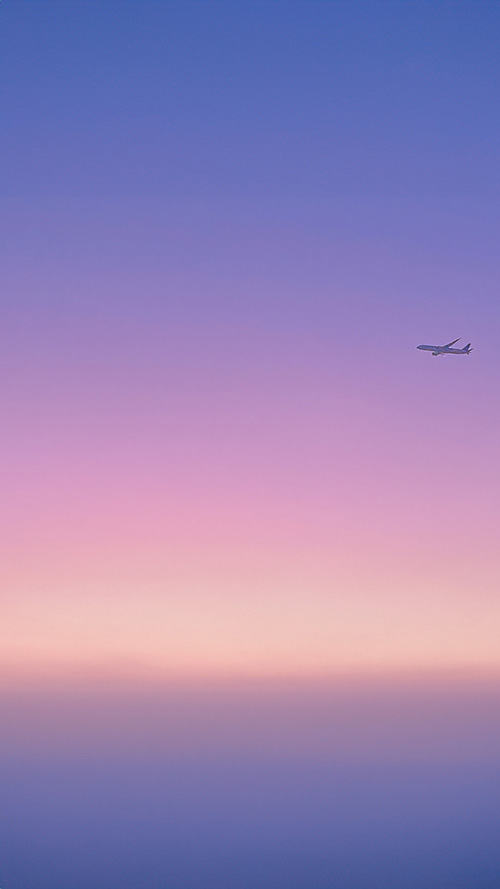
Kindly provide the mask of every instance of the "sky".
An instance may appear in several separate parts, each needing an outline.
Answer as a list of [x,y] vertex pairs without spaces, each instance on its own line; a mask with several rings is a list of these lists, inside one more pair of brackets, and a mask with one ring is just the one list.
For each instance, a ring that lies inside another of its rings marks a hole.
[[[0,13],[3,138],[0,163],[2,282],[0,309],[2,496],[0,502],[0,696],[5,717],[5,796],[12,811],[2,889],[78,889],[222,887],[389,889],[498,887],[500,860],[493,837],[499,797],[500,581],[499,254],[500,8],[497,2],[405,0],[237,0],[3,0]],[[414,348],[421,343],[445,343],[459,337],[475,349],[469,357],[435,358]],[[212,808],[217,797],[218,837],[197,813]],[[336,806],[336,789],[350,807],[346,826]],[[123,820],[123,799],[137,812],[137,822]],[[370,814],[373,800],[384,800],[380,823]],[[47,788],[52,788],[52,816],[43,820]],[[299,800],[296,817],[288,822],[291,798]],[[474,826],[457,812],[478,812]],[[442,802],[432,818],[435,787]],[[102,832],[92,819],[102,810]]]

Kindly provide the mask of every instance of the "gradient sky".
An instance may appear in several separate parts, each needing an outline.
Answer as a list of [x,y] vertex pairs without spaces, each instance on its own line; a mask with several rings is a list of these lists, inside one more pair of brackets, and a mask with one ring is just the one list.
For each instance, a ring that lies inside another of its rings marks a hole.
[[[500,13],[497,3],[329,3],[7,2],[1,11],[5,130],[3,151],[2,442],[2,660],[13,670],[120,664],[162,673],[325,673],[354,669],[500,667],[497,532],[500,515],[499,452],[498,252]],[[470,359],[436,361],[414,349],[419,342],[445,342],[460,336],[476,348]]]
[[[207,721],[176,715],[167,723],[198,762],[214,747],[241,757],[240,726],[262,725],[269,770],[289,737],[292,758],[305,749],[314,763],[355,750],[359,759],[479,763],[482,777],[442,777],[449,869],[435,869],[431,839],[421,882],[401,883],[406,833],[390,870],[340,870],[335,889],[433,887],[497,889],[500,863],[493,841],[493,773],[486,773],[500,744],[497,709],[500,678],[500,469],[500,218],[500,53],[499,2],[252,0],[202,2],[159,0],[2,0],[0,11],[2,101],[0,353],[1,357],[0,662],[12,760],[10,801],[18,813],[19,851],[32,835],[30,866],[19,852],[11,871],[11,889],[110,889],[129,885],[115,866],[98,882],[69,851],[77,840],[66,835],[65,870],[51,871],[49,847],[88,779],[76,767],[86,748],[102,764],[92,772],[98,789],[108,753],[123,741],[125,761],[157,762],[151,739],[169,735],[149,716],[137,750],[133,728],[142,692],[161,715],[168,682],[191,714],[213,710],[221,681],[227,696],[214,742]],[[305,806],[319,835],[294,873],[226,870],[208,881],[180,862],[168,888],[332,887],[331,862],[311,881],[306,862],[323,860],[329,813],[310,802],[324,779],[304,772]],[[452,819],[472,802],[484,815],[484,844],[471,847],[467,867],[455,863],[468,829]],[[72,774],[46,835],[25,820],[52,779],[61,789]],[[438,698],[421,712],[423,739],[412,749],[414,697],[431,676],[440,677]],[[436,359],[415,350],[418,343],[445,343],[459,336],[475,348],[470,357]],[[386,809],[387,841],[402,812],[397,770],[390,775]],[[354,777],[363,812],[386,779]],[[40,755],[45,765],[25,797],[18,788],[27,762]],[[432,808],[433,773],[426,772],[429,809],[415,802],[408,837]],[[103,728],[102,682],[124,736]],[[276,732],[265,705],[269,677],[279,687]],[[288,717],[289,681],[309,701]],[[341,745],[321,733],[323,721],[346,726]],[[56,775],[47,765],[61,748],[74,764]],[[249,681],[258,704],[230,712]],[[460,748],[453,739],[477,719],[477,735]],[[146,834],[166,815],[164,802],[142,824]],[[106,819],[121,809],[112,777]],[[130,886],[164,889],[159,876],[138,883],[129,873]],[[230,796],[239,781],[214,769]],[[197,799],[189,780],[172,799]],[[219,815],[231,837],[233,802]],[[380,707],[373,676],[393,703]],[[420,778],[411,771],[406,790],[415,798]],[[362,817],[345,848],[356,834],[373,836]],[[292,849],[302,822],[283,834]],[[145,782],[145,799],[153,796],[154,768]],[[303,718],[313,726],[308,740],[299,733]],[[321,698],[324,681],[333,682],[332,698]],[[284,772],[279,810],[287,811]],[[369,688],[359,699],[355,676]],[[138,802],[140,778],[127,797]],[[261,755],[257,731],[249,748]],[[385,723],[406,728],[384,735]],[[242,796],[258,808],[249,786]]]

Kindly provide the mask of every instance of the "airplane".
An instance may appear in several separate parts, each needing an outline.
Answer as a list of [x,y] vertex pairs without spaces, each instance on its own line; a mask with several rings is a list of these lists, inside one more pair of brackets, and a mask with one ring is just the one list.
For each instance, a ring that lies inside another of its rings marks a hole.
[[459,355],[465,354],[469,355],[472,350],[471,347],[471,343],[469,343],[461,349],[451,347],[461,339],[459,338],[443,346],[423,345],[418,345],[416,348],[420,350],[431,351],[433,356],[446,355],[452,354]]

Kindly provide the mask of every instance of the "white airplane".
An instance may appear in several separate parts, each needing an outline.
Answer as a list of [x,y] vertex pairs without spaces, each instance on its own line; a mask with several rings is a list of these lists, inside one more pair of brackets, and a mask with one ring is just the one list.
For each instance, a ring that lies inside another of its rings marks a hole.
[[433,356],[446,355],[452,354],[459,355],[465,354],[469,355],[472,350],[471,347],[471,343],[469,343],[461,349],[451,347],[461,339],[459,338],[443,346],[425,345],[421,345],[417,346],[417,349],[431,352]]

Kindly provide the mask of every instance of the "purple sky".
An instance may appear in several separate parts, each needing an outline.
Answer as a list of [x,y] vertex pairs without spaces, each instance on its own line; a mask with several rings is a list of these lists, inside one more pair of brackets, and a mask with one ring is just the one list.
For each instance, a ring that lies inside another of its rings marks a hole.
[[[500,7],[497,2],[268,2],[4,0],[0,7],[1,74],[3,83],[1,373],[2,496],[0,504],[1,692],[7,727],[5,752],[9,850],[1,889],[154,889],[306,889],[433,889],[497,889],[500,870],[497,845],[500,653],[499,294]],[[434,358],[415,349],[418,343],[445,343],[459,336],[475,348],[470,357]]]

